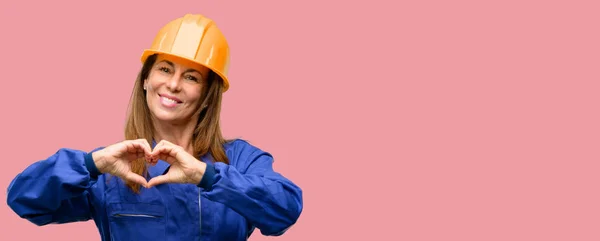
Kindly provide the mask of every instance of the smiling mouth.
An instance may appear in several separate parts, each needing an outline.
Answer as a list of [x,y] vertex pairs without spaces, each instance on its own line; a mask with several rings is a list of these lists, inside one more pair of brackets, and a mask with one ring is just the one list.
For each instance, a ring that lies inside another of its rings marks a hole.
[[175,99],[170,98],[166,96],[158,94],[160,98],[164,100],[165,102],[169,103],[178,104],[183,103],[182,101]]

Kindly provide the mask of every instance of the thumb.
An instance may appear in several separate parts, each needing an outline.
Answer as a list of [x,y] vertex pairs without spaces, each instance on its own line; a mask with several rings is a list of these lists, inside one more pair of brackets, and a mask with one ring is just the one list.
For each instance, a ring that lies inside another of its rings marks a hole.
[[166,175],[160,175],[153,178],[148,182],[147,187],[150,188],[154,186],[159,185],[165,183],[166,183],[170,180],[169,179]]

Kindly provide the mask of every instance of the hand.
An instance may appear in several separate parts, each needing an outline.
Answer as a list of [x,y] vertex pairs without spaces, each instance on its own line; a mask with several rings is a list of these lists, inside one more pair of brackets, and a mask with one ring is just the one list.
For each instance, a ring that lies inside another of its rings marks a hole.
[[152,178],[148,183],[147,188],[148,188],[165,183],[184,183],[199,184],[206,169],[206,164],[200,161],[186,151],[180,146],[174,144],[164,140],[162,140],[155,146],[150,155],[149,162],[156,165],[157,160],[160,159],[165,161],[170,164],[169,171],[165,174]]
[[126,140],[109,146],[96,152],[92,153],[92,157],[97,168],[101,173],[108,173],[121,178],[127,180],[147,186],[146,179],[139,175],[131,171],[131,162],[139,158],[146,157],[148,160],[152,151],[150,145],[146,139],[140,139],[136,140]]

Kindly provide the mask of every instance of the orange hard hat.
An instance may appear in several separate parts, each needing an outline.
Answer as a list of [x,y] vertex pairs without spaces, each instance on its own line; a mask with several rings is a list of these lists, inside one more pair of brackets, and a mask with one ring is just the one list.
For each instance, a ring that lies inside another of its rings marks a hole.
[[150,48],[144,50],[141,58],[142,64],[150,55],[157,54],[166,54],[199,64],[210,69],[222,79],[224,87],[223,92],[229,89],[228,73],[230,58],[230,50],[227,42],[223,34],[212,20],[200,14],[187,14],[184,16],[173,20],[162,27],[156,36]]

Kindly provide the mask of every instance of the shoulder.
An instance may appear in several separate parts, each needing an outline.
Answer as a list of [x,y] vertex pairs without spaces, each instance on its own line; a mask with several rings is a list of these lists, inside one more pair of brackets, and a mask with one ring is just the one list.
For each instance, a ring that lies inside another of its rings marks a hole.
[[245,139],[242,139],[239,138],[235,139],[229,140],[224,144],[224,148],[227,153],[242,154],[246,155],[255,154],[268,154],[268,152],[267,152],[256,145]]
[[273,159],[270,153],[255,144],[253,144],[249,141],[244,139],[234,139],[227,141],[224,145],[225,152],[230,161],[231,164],[236,165],[240,165],[245,166],[250,165],[254,161],[259,158],[264,158]]

